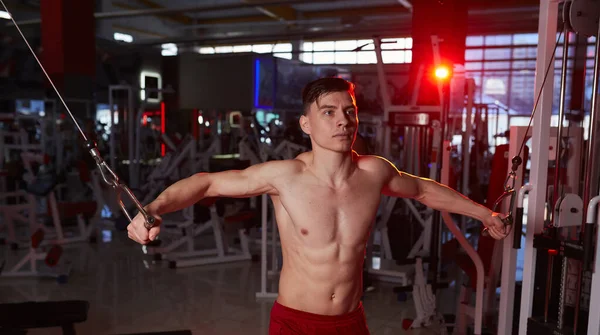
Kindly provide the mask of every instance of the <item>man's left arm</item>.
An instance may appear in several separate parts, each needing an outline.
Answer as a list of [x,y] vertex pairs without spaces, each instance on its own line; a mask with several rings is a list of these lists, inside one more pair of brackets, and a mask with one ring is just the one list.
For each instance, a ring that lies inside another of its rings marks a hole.
[[504,225],[501,220],[498,213],[495,213],[486,207],[471,200],[467,197],[447,186],[430,179],[418,177],[398,170],[389,161],[383,160],[385,162],[386,178],[382,192],[384,194],[390,196],[414,199],[435,210],[444,211],[469,216],[482,222],[490,230],[490,235],[497,239],[505,238]]

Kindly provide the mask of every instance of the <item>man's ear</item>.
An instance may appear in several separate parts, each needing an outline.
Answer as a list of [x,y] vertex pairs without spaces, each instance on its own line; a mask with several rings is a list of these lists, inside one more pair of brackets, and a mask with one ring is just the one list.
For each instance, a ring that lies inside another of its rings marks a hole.
[[310,125],[308,117],[302,114],[299,120],[299,123],[301,127],[301,128],[306,135],[310,135]]

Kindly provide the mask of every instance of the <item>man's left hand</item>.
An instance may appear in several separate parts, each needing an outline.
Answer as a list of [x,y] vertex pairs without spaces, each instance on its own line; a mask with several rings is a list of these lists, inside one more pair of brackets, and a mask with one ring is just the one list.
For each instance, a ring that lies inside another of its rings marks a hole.
[[508,236],[511,230],[511,226],[506,226],[502,221],[501,214],[497,213],[493,213],[487,217],[483,221],[484,226],[488,229],[489,234],[495,239],[499,240],[503,239]]

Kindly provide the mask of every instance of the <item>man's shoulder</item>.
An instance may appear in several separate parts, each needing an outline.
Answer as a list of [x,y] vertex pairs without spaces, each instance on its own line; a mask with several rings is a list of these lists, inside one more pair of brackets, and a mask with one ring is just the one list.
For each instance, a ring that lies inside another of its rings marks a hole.
[[306,165],[305,161],[296,157],[295,159],[277,160],[270,161],[265,164],[267,169],[273,176],[277,175],[281,175],[292,174],[300,172],[304,170]]
[[386,178],[392,175],[395,170],[394,165],[388,160],[383,157],[374,155],[357,155],[356,159],[357,165],[359,169],[376,175],[377,176]]
[[360,169],[371,170],[375,170],[386,169],[390,167],[391,162],[380,156],[372,155],[361,155],[355,154],[357,164]]
[[307,151],[300,154],[293,159],[288,160],[293,163],[295,167],[304,170],[312,158],[312,151]]

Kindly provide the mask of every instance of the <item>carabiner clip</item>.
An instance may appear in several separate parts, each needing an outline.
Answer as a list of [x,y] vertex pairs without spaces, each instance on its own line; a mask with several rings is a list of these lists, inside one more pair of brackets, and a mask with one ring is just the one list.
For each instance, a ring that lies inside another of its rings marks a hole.
[[[510,171],[507,176],[504,183],[504,189],[505,193],[508,192],[509,192],[514,189],[516,182],[516,172],[514,171]],[[506,196],[504,194],[500,197],[501,199]]]

